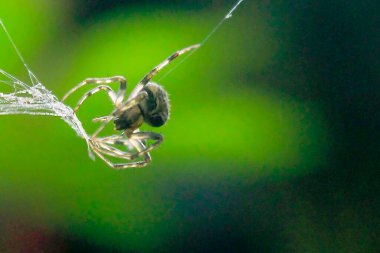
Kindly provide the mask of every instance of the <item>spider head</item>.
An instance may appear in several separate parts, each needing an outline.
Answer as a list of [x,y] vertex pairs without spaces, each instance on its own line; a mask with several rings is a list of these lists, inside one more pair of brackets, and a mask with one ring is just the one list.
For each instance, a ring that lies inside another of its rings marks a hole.
[[143,90],[147,92],[148,96],[147,99],[143,100],[139,105],[141,111],[144,118],[144,122],[154,127],[159,127],[165,124],[169,117],[169,112],[170,106],[167,92],[163,88],[157,84],[153,83],[149,83],[144,86]]

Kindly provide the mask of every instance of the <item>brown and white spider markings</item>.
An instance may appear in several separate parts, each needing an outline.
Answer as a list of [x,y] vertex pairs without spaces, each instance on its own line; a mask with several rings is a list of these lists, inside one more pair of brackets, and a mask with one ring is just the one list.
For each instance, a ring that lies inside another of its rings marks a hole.
[[[102,117],[94,118],[92,122],[103,122],[90,138],[90,147],[95,153],[111,167],[115,169],[122,169],[145,166],[152,160],[149,151],[155,148],[164,140],[161,134],[153,132],[143,132],[138,129],[144,122],[151,126],[156,127],[163,126],[169,117],[169,102],[167,92],[159,85],[150,81],[156,74],[173,60],[179,56],[191,50],[198,48],[200,44],[191,46],[187,47],[174,53],[148,73],[136,86],[127,99],[125,99],[127,84],[126,79],[122,76],[117,76],[106,78],[88,78],[77,85],[64,95],[62,102],[66,99],[80,88],[88,84],[98,84],[100,85],[87,92],[80,99],[74,109],[75,113],[87,98],[99,91],[105,91],[113,102],[115,108],[110,115]],[[115,125],[115,130],[122,131],[121,135],[115,135],[103,137],[97,136],[111,120]],[[132,160],[132,162],[124,163],[115,163],[106,157],[112,157],[121,159]],[[106,84],[114,82],[120,82],[118,93]],[[121,150],[114,146],[119,145],[130,148],[127,150]],[[150,146],[146,145],[148,140],[155,141]],[[144,160],[133,161],[141,157]],[[133,152],[130,147],[132,147],[137,151]]]

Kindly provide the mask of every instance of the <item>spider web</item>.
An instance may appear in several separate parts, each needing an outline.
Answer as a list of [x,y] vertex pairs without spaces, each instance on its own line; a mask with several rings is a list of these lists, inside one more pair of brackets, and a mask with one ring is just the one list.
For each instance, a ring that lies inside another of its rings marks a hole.
[[[22,114],[37,115],[54,116],[59,117],[65,121],[81,138],[85,139],[88,145],[89,145],[90,138],[84,129],[80,121],[72,109],[59,101],[57,97],[43,85],[41,83],[28,66],[17,48],[1,19],[0,20],[0,25],[4,31],[27,71],[31,84],[30,86],[0,68],[0,82],[10,87],[13,91],[5,94],[0,88],[0,115]],[[89,148],[90,157],[94,157],[93,156]]]

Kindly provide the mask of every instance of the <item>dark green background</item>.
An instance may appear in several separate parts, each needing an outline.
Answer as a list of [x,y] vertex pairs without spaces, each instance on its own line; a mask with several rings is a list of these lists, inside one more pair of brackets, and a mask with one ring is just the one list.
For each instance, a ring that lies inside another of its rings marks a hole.
[[[154,130],[166,136],[163,145],[152,152],[153,162],[145,168],[122,171],[111,170],[98,158],[94,163],[87,155],[86,144],[61,119],[41,116],[12,115],[0,117],[0,252],[375,252],[380,249],[379,131],[380,127],[379,101],[379,4],[375,1],[254,1],[246,0],[216,34],[190,58],[160,82],[170,94],[172,109],[171,119],[165,126]],[[124,75],[129,83],[128,92],[152,68],[176,50],[200,42],[233,5],[235,1],[85,1],[14,0],[0,3],[0,15],[27,62],[46,87],[59,97],[85,78]],[[113,108],[104,94],[92,97],[77,114],[90,132],[95,128],[90,118],[106,114]],[[26,81],[25,72],[4,33],[0,33],[0,67]],[[73,106],[82,93],[80,92],[67,102]],[[173,63],[156,80],[177,64]]]

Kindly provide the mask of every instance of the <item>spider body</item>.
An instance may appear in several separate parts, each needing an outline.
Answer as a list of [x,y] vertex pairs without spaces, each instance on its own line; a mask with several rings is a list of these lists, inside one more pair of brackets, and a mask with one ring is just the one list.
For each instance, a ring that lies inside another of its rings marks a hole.
[[[115,107],[113,111],[110,115],[96,118],[92,121],[102,123],[91,137],[90,148],[103,160],[111,167],[117,169],[123,169],[135,167],[142,167],[148,164],[151,160],[149,152],[158,146],[163,140],[163,135],[154,132],[140,131],[139,127],[145,123],[156,128],[162,126],[168,121],[170,106],[167,92],[158,84],[150,82],[155,75],[177,57],[191,50],[198,48],[201,44],[197,44],[183,49],[176,52],[171,55],[164,61],[151,70],[135,87],[127,99],[124,99],[127,87],[126,79],[122,76],[117,76],[106,78],[89,78],[83,81],[66,93],[62,100],[66,99],[73,93],[83,86],[90,84],[98,84],[98,86],[87,92],[80,99],[74,109],[75,113],[87,99],[94,94],[100,91],[105,91],[108,95]],[[121,135],[117,135],[98,137],[102,131],[112,120],[116,130],[121,131]],[[106,84],[120,82],[118,93]],[[128,160],[132,161],[125,163],[116,163],[111,160],[113,158]],[[150,139],[154,143],[148,145]]]
[[167,92],[160,85],[153,83],[149,83],[139,92],[146,92],[147,96],[143,99],[136,105],[120,113],[117,110],[114,114],[115,118],[114,122],[115,126],[115,130],[131,130],[133,131],[141,126],[144,122],[151,126],[155,127],[159,127],[165,124],[169,117],[169,112],[170,106]]

